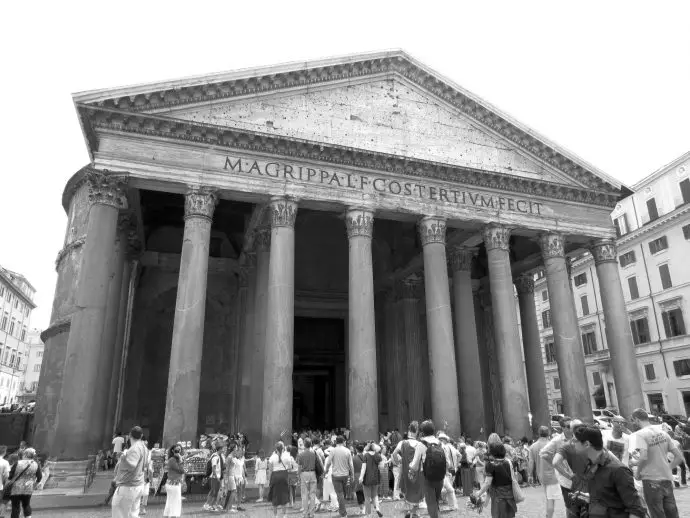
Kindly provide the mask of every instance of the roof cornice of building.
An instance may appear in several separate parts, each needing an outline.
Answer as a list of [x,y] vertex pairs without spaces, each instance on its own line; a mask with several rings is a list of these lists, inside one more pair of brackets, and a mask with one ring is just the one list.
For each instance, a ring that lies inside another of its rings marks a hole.
[[[35,303],[25,294],[19,288],[13,281],[6,270],[0,266],[0,278],[6,281],[6,283],[18,297],[33,309],[37,307]],[[35,290],[27,280],[26,282],[31,288]],[[26,280],[22,275],[21,277]]]
[[641,227],[618,238],[617,243],[619,249],[644,238],[650,233],[660,230],[668,224],[674,221],[683,215],[690,214],[690,203],[688,203],[678,207],[672,211]]
[[634,192],[637,192],[666,174],[686,161],[690,160],[690,150],[682,155],[665,165],[638,182],[631,187]]

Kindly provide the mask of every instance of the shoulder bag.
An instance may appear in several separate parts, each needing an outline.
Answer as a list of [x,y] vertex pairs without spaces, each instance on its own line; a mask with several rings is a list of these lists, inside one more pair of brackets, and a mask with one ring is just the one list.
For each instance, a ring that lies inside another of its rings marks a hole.
[[512,487],[513,497],[517,505],[518,504],[524,501],[525,497],[523,492],[517,480],[513,468],[512,463],[509,459],[508,462],[510,471]]
[[2,500],[6,501],[10,500],[11,491],[13,486],[16,482],[31,466],[34,461],[32,460],[22,471],[19,475],[15,475],[15,477],[6,483],[3,489]]

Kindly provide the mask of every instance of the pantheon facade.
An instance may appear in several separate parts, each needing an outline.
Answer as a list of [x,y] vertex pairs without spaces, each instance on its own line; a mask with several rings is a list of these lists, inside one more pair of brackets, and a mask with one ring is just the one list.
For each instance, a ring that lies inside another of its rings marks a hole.
[[267,447],[288,430],[348,426],[355,439],[374,439],[379,431],[405,428],[410,420],[429,417],[454,437],[462,431],[475,438],[496,431],[516,437],[531,435],[529,411],[535,427],[550,422],[533,293],[534,273],[543,268],[550,293],[556,353],[566,414],[591,419],[590,398],[568,267],[568,256],[589,248],[595,259],[618,398],[623,416],[644,405],[619,278],[610,210],[629,190],[612,178],[404,53],[396,51],[289,64],[74,94],[74,101],[91,161],[67,182],[62,200],[68,219],[64,245],[56,260],[58,280],[39,387],[34,443],[58,461],[80,461],[110,442],[113,432],[141,424],[152,442],[195,441],[200,433],[245,431],[254,445]]

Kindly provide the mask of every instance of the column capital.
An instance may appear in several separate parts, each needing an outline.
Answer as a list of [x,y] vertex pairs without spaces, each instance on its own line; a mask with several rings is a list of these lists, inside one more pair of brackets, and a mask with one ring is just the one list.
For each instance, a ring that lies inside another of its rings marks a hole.
[[617,262],[617,247],[615,242],[612,238],[607,240],[601,240],[590,242],[589,249],[595,261],[595,265],[602,264],[608,262]]
[[437,243],[445,245],[446,235],[446,222],[445,218],[436,216],[424,216],[418,223],[418,227],[422,246],[426,246],[428,244]]
[[363,237],[372,238],[373,234],[374,215],[372,211],[364,209],[351,208],[346,211],[345,220],[347,231],[347,235],[349,239],[356,237]]
[[514,283],[516,287],[518,294],[530,294],[534,293],[534,281],[533,274],[526,273],[520,275],[516,278]]
[[273,197],[269,203],[269,213],[270,223],[272,228],[279,227],[285,227],[294,228],[298,207],[298,205],[296,201],[283,197]]
[[477,252],[477,248],[455,247],[451,247],[449,250],[449,259],[451,266],[452,272],[461,271],[471,271],[472,260]]
[[487,251],[495,249],[501,249],[499,250],[509,251],[511,228],[501,225],[491,224],[484,227],[482,231],[483,240]]
[[212,221],[215,208],[218,202],[216,191],[204,187],[199,189],[193,189],[188,191],[185,196],[184,215],[185,220],[192,217],[200,217]]
[[270,250],[271,234],[270,227],[266,225],[255,228],[255,234],[254,238],[255,250],[258,252],[266,252]]
[[559,233],[543,233],[539,235],[539,242],[541,249],[542,256],[544,260],[552,258],[565,258],[565,253],[564,249],[565,239],[563,235]]
[[125,193],[125,187],[128,179],[125,177],[93,171],[89,171],[86,175],[88,186],[88,197],[89,201],[92,205],[99,204],[113,207],[117,209],[127,208],[127,201]]

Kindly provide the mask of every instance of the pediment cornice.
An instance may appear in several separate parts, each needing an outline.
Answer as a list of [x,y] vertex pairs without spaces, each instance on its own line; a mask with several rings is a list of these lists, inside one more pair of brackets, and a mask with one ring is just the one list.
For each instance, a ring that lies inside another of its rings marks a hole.
[[490,129],[536,158],[561,171],[583,185],[599,191],[620,193],[621,185],[586,163],[523,126],[484,101],[427,68],[402,52],[387,52],[366,56],[357,56],[343,59],[289,66],[281,66],[243,73],[222,74],[185,82],[178,81],[154,85],[113,90],[114,96],[107,98],[107,92],[88,93],[75,95],[75,102],[107,109],[115,109],[134,113],[151,112],[235,98],[250,97],[265,93],[316,87],[330,83],[380,76],[398,76],[413,83],[452,106],[478,123]]
[[588,189],[487,171],[403,157],[384,153],[273,135],[246,130],[170,118],[142,112],[133,112],[83,105],[78,108],[92,149],[98,149],[98,132],[110,131],[183,141],[236,150],[262,153],[384,172],[422,178],[429,178],[451,183],[570,201],[578,203],[608,207],[614,207],[621,196],[619,191]]

